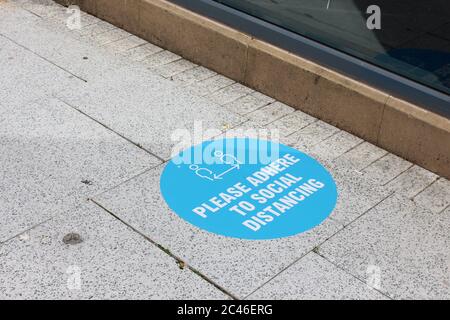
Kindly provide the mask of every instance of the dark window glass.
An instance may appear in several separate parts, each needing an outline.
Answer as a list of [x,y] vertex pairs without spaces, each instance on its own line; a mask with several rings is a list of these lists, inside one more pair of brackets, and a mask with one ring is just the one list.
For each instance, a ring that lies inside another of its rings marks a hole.
[[450,0],[215,0],[219,2],[344,52],[446,93],[450,94]]

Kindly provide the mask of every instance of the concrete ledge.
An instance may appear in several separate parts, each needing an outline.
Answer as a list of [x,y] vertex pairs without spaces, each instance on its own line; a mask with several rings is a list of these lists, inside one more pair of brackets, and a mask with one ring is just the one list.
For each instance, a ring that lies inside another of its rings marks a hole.
[[150,1],[138,0],[140,8],[140,27],[138,34],[144,38],[168,50],[176,53],[191,61],[208,67],[224,75],[241,82],[245,76],[245,69],[248,44],[250,37],[198,15],[165,1]]
[[244,83],[296,108],[361,137],[370,142],[376,143],[384,106],[388,98],[388,95],[357,82],[302,58],[258,40],[251,40],[249,44],[249,50]]
[[394,97],[389,97],[385,107],[378,138],[378,145],[389,151],[390,151],[419,165],[450,179],[450,120],[445,118]]
[[387,94],[262,41],[256,39],[164,0],[55,0],[63,5],[76,4],[86,11],[196,63],[200,64],[336,126],[352,133],[408,160],[418,164],[440,175],[450,178],[450,120],[398,99]]

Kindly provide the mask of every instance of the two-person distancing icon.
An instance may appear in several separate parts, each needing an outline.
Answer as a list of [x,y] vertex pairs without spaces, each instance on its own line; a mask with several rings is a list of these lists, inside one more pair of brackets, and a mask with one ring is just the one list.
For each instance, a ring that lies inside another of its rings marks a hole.
[[205,167],[201,167],[200,165],[193,164],[189,166],[189,169],[194,172],[199,177],[211,181],[222,180],[225,175],[235,170],[239,170],[242,163],[235,157],[229,154],[225,154],[220,151],[215,151],[214,154],[215,158],[219,160],[217,164],[224,164],[229,166],[225,171],[218,173],[211,170]]

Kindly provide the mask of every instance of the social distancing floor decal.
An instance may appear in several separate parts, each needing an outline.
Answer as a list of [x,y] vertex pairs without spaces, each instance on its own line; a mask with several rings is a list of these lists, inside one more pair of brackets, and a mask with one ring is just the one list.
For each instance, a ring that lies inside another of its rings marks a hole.
[[279,143],[259,139],[243,138],[233,138],[207,141],[187,149],[176,156],[167,164],[161,176],[161,192],[169,207],[182,218],[201,229],[223,236],[252,240],[274,239],[291,236],[307,231],[318,225],[330,215],[336,205],[338,193],[335,182],[329,172],[315,159],[295,149]]

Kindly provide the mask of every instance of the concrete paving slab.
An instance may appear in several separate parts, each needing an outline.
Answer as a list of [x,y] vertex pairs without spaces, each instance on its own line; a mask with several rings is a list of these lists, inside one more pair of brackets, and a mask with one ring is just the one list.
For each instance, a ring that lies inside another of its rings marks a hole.
[[166,78],[170,78],[173,77],[178,74],[194,68],[198,66],[197,65],[189,61],[184,59],[181,59],[155,68],[154,71],[160,75]]
[[[230,298],[187,268],[181,270],[175,260],[106,212],[93,204],[89,203],[80,207],[72,209],[0,246],[0,299],[207,299],[225,299]],[[65,244],[62,239],[69,233],[80,234],[82,242],[77,244]]]
[[[340,155],[346,151],[361,144],[362,140],[352,135],[318,120],[308,125],[299,131],[286,137],[283,134],[283,130],[280,130],[280,142],[290,146],[313,157],[323,165],[330,173],[333,177],[336,183],[338,191],[338,201],[336,207],[330,217],[344,226],[352,222],[394,192],[395,190],[379,186],[378,181],[364,174],[356,169],[352,162],[342,161]],[[249,129],[255,129],[254,134],[250,137],[258,137],[259,133],[264,131],[257,131],[265,128],[270,130],[276,122],[273,122],[268,125],[264,126],[249,121],[236,128]],[[370,152],[371,148],[363,148]],[[360,152],[356,153],[358,160]],[[292,113],[285,117],[296,114]]]
[[301,151],[305,151],[317,144],[325,140],[340,131],[339,129],[320,120],[315,122],[314,122],[300,130],[286,137],[281,136],[281,142],[287,145],[295,148]]
[[319,253],[332,262],[363,281],[371,281],[378,286],[380,290],[392,298],[401,299],[449,299],[450,295],[450,253],[448,249],[450,245],[450,219],[443,215],[437,215],[426,209],[416,206],[412,201],[397,195],[388,198],[345,229],[338,233],[319,248]]
[[447,217],[450,218],[450,206],[442,212],[442,216],[443,215]]
[[105,21],[101,20],[100,19],[97,23],[91,24],[86,26],[86,25],[79,30],[75,30],[74,32],[77,33],[77,32],[83,37],[91,38],[92,37],[115,29],[117,28],[113,25]]
[[360,172],[367,167],[387,154],[388,152],[370,143],[365,141],[347,152],[339,157],[335,162],[339,163],[343,165],[350,165]]
[[[73,17],[75,7],[69,7],[69,8],[62,6],[51,0],[41,0],[37,1],[33,0],[25,0],[21,1],[13,0],[8,0],[9,3],[12,3],[21,8],[41,18],[42,21],[47,21],[53,25],[55,31],[63,30],[68,28],[67,23],[74,20],[69,18]],[[86,28],[96,24],[105,24],[107,23],[93,16],[81,11],[80,14],[80,25],[81,29]],[[78,25],[73,28],[74,33],[79,33]],[[109,25],[113,28],[112,24],[108,24]]]
[[376,180],[380,185],[384,185],[388,183],[400,175],[413,166],[413,164],[399,157],[392,154],[388,154],[373,163],[363,170],[363,174],[370,176],[370,178]]
[[65,88],[78,86],[83,82],[64,70],[40,57],[0,35],[0,72],[1,76],[0,97],[0,102],[5,106],[20,106],[29,102],[51,95],[56,92]]
[[[98,121],[162,158],[169,159],[174,146],[178,144],[179,140],[172,140],[172,135],[180,130],[187,130],[189,134],[194,134],[195,123],[200,123],[204,129],[215,129],[219,130],[242,123],[244,119],[207,100],[193,95],[187,91],[175,87],[169,80],[151,75],[142,74],[142,78],[138,77],[139,71],[126,69],[118,71],[115,78],[96,83],[91,83],[81,91],[68,90],[57,95],[61,99],[92,117]],[[177,139],[188,138],[184,132]]]
[[[143,46],[148,43],[146,41],[140,38],[133,35],[131,35],[117,41],[115,41],[105,45],[104,47],[114,52],[115,53],[119,53],[121,54],[125,52],[128,52],[136,48],[136,47]],[[125,53],[128,54],[130,53]]]
[[435,213],[441,212],[450,205],[450,181],[444,178],[437,179],[437,181],[433,183],[414,198],[414,202],[419,205],[428,209]]
[[248,241],[220,236],[206,232],[195,227],[183,220],[170,210],[161,196],[159,182],[162,166],[160,166],[94,199],[121,219],[182,259],[212,280],[239,298],[243,298],[273,277],[289,265],[339,230],[341,226],[329,219],[314,229],[299,235],[283,239],[263,241]]
[[[66,105],[54,99],[36,101],[22,106],[11,105],[1,106],[2,114],[0,130],[0,141],[3,151],[0,156],[2,182],[0,189],[0,197],[4,205],[1,210],[2,221],[8,221],[0,225],[0,241],[3,241],[50,217],[53,203],[66,198],[80,199],[98,193],[114,186],[160,163],[160,161]],[[38,205],[42,211],[27,210]]]
[[[92,25],[102,23],[103,20],[100,19],[94,16],[81,11],[80,14],[81,23],[81,27],[82,29]],[[74,31],[76,31],[75,29]]]
[[13,42],[2,36],[0,36],[0,72],[2,72],[2,86],[14,84],[15,80],[22,81],[28,78],[34,78],[40,76],[44,73],[46,78],[49,79],[47,74],[57,70],[51,67],[49,63]]
[[281,118],[270,124],[271,128],[279,130],[281,135],[285,137],[290,135],[302,129],[312,123],[319,120],[301,111],[296,111],[285,116]]
[[30,178],[26,181],[22,178],[12,181],[10,177],[3,179],[0,188],[0,216],[2,223],[0,227],[0,245],[5,242],[42,223],[59,214],[75,203],[72,199],[55,199],[54,195],[49,194],[48,190],[44,190],[38,183]]
[[354,148],[363,142],[363,140],[347,132],[343,131],[340,131],[323,141],[310,148],[307,153],[321,161],[331,161],[336,159],[350,150]]
[[231,85],[236,82],[224,76],[220,75],[216,75],[206,79],[202,81],[197,82],[187,87],[190,91],[199,96],[206,96],[211,94],[221,89]]
[[[30,87],[27,82],[21,81],[17,81],[15,86],[3,84],[0,87],[0,97],[1,105],[22,105],[40,98],[43,96],[41,92],[37,90],[30,90]],[[15,94],[13,95],[10,94],[14,91]]]
[[372,180],[368,177],[363,175],[350,166],[345,166],[331,162],[321,162],[329,171],[336,183],[338,192],[338,200],[335,208],[330,217],[345,226],[349,224],[364,214],[369,210],[389,196],[393,193],[393,191],[378,185],[376,181]]
[[150,43],[146,43],[144,44],[128,50],[127,51],[122,53],[122,55],[128,58],[133,61],[141,61],[145,59],[147,57],[153,54],[163,51],[163,49]]
[[248,114],[268,105],[275,101],[271,98],[263,95],[256,95],[255,92],[244,96],[234,101],[225,104],[225,107],[229,110],[240,115],[244,115]]
[[182,59],[180,56],[166,50],[164,50],[148,56],[144,59],[142,61],[143,65],[148,68],[154,68],[162,66],[178,60]]
[[379,300],[386,299],[386,297],[363,282],[335,266],[325,259],[314,253],[309,253],[298,261],[248,297],[249,299],[262,300],[260,299],[279,300]]
[[10,28],[16,26],[30,23],[34,23],[40,20],[40,18],[32,13],[21,8],[9,2],[1,2],[0,19],[0,23],[1,29]]
[[254,91],[250,94],[260,100],[267,102],[267,104],[269,104],[275,102],[275,99],[266,95],[262,93],[257,91]]
[[214,137],[215,139],[230,138],[238,137],[243,138],[254,138],[266,140],[270,140],[275,142],[279,142],[279,135],[277,131],[271,131],[270,127],[257,123],[251,121],[247,121],[239,125],[228,130],[222,134]]
[[[435,181],[439,178],[437,175],[427,170],[416,165],[414,165],[396,178],[388,183],[386,187],[394,191],[399,194],[411,199],[417,195],[429,186]],[[429,204],[425,204],[426,207]],[[450,192],[449,195],[450,198]]]
[[228,103],[232,102],[253,92],[253,90],[239,83],[235,83],[212,94],[206,97],[216,103],[220,105],[224,105]]
[[16,3],[22,8],[40,17],[49,19],[57,16],[65,15],[67,9],[59,5],[52,1],[45,1],[42,0],[38,2],[24,1],[20,1]]
[[295,111],[295,109],[284,104],[280,102],[274,102],[247,115],[247,116],[252,122],[264,125],[266,125],[279,119]]
[[204,67],[200,66],[193,68],[173,76],[172,81],[177,85],[182,86],[186,86],[212,77],[218,74],[215,72]]
[[[1,76],[0,97],[1,104],[6,105],[20,105],[39,98],[43,96],[45,92],[52,91],[51,83],[57,79],[61,80],[70,78],[64,73],[58,72],[57,68],[52,68],[35,57],[24,49],[14,44],[4,37],[0,36],[0,72]],[[16,62],[21,61],[23,66],[29,66],[29,73],[25,72],[22,68],[17,68]],[[44,77],[44,75],[51,70],[55,77]],[[42,87],[43,82],[49,87]],[[37,81],[38,78],[42,81]]]
[[131,34],[121,29],[115,28],[113,29],[108,31],[97,35],[94,40],[98,45],[102,46],[106,46],[109,44],[114,43],[132,36]]
[[95,47],[88,43],[84,43],[75,39],[69,29],[65,32],[61,31],[55,32],[51,29],[52,25],[48,21],[40,20],[32,23],[11,26],[7,25],[3,28],[3,23],[0,21],[0,35],[4,35],[19,45],[25,48],[75,76],[87,81],[93,81],[108,78],[109,73],[121,68],[130,64],[129,59],[124,59],[117,55],[109,53],[107,49]]

